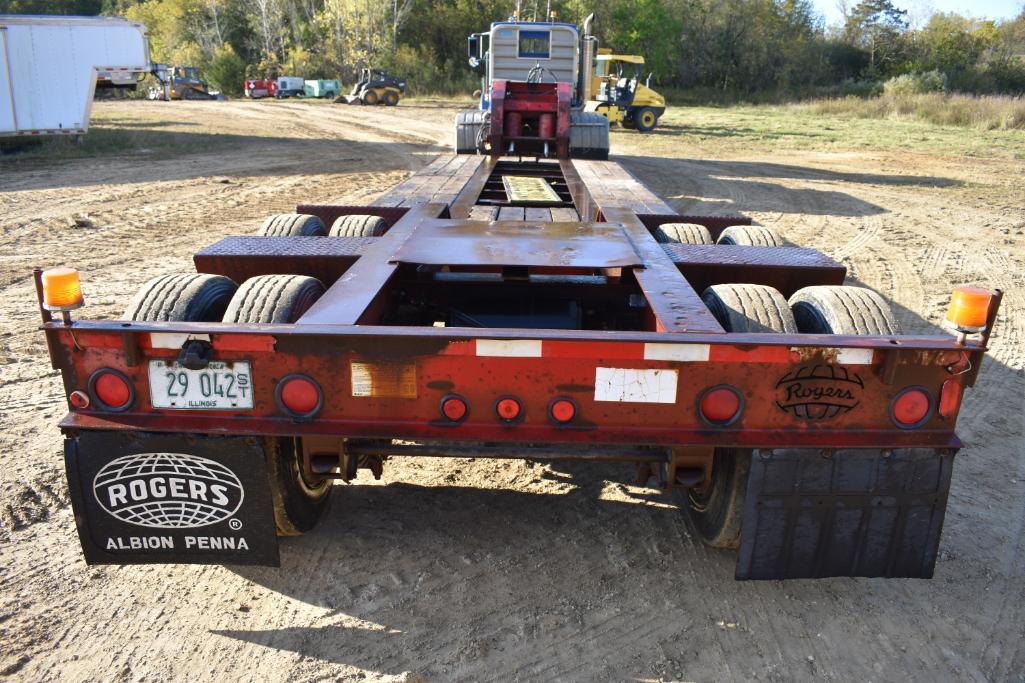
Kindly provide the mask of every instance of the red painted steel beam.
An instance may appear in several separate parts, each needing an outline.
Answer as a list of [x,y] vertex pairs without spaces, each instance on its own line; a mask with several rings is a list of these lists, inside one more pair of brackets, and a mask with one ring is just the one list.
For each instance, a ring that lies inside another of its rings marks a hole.
[[413,232],[422,221],[439,217],[448,209],[445,205],[432,203],[413,207],[383,236],[378,238],[366,249],[358,262],[346,271],[310,309],[296,322],[297,326],[318,324],[325,325],[355,325],[360,323],[398,268],[398,264],[389,260],[396,250]]

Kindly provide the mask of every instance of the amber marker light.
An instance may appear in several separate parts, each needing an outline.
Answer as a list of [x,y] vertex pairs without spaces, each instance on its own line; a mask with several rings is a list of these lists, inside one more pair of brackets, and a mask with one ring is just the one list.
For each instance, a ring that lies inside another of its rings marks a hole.
[[946,324],[962,333],[975,333],[983,331],[986,325],[993,295],[990,291],[976,287],[957,287],[952,292],[950,305],[946,317]]
[[41,279],[43,291],[43,305],[48,310],[66,312],[80,308],[84,303],[78,270],[70,268],[54,268],[45,270],[41,274]]

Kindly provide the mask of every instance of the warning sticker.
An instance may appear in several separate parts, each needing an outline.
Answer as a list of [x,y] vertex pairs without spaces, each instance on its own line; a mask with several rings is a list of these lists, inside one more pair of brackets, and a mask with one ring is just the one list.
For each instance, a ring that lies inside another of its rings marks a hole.
[[353,361],[351,365],[352,393],[354,397],[398,398],[417,398],[416,367],[414,363],[396,362],[361,362]]
[[594,401],[649,403],[676,403],[678,372],[674,369],[642,369],[597,367],[595,375]]

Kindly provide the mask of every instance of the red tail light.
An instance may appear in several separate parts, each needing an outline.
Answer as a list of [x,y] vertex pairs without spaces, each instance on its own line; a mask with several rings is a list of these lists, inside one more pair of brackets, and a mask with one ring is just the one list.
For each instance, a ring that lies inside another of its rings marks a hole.
[[323,394],[318,384],[306,375],[295,374],[287,376],[280,381],[276,390],[276,400],[280,409],[284,412],[298,418],[310,418],[317,414],[323,406]]
[[921,426],[929,417],[932,407],[932,401],[930,395],[923,389],[919,387],[909,387],[900,392],[894,399],[891,405],[891,413],[894,421],[900,428],[915,428]]
[[455,422],[459,422],[463,420],[468,413],[468,406],[466,402],[462,397],[455,395],[450,395],[442,399],[441,406],[441,411],[444,417],[450,421]]
[[96,371],[91,377],[89,383],[89,393],[95,401],[98,407],[103,410],[117,412],[125,410],[130,407],[134,400],[134,389],[128,377],[116,370],[107,368]]
[[739,416],[742,410],[742,400],[738,390],[729,386],[721,385],[708,389],[701,397],[699,403],[700,415],[710,424],[718,426],[725,426],[734,422]]
[[512,422],[518,419],[521,415],[522,409],[521,405],[517,399],[508,397],[499,400],[496,404],[496,413],[501,420],[508,422]]
[[572,400],[563,398],[557,398],[552,401],[549,407],[549,413],[551,417],[555,422],[563,424],[571,422],[576,417],[576,405]]

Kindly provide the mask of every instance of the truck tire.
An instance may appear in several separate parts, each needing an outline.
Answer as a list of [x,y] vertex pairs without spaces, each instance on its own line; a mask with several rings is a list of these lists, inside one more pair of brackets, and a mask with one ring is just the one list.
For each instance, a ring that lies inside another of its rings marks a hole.
[[257,233],[260,236],[326,236],[327,230],[319,217],[307,214],[288,213],[269,216],[265,221]]
[[643,107],[636,110],[633,114],[632,119],[634,123],[634,127],[640,132],[650,132],[656,128],[658,121],[658,114],[651,108],[647,107]]
[[[317,482],[309,482],[301,471],[302,440],[294,437],[267,438],[266,455],[277,534],[284,536],[300,535],[314,528],[328,507],[333,482],[329,477]],[[313,278],[296,275],[265,275],[248,279],[238,290],[224,314],[223,322],[244,323],[293,323],[326,291],[320,281]]]
[[887,301],[875,291],[859,287],[847,286],[811,286],[799,290],[792,295],[789,302],[799,331],[804,333],[855,335],[896,335],[901,333],[901,326]]
[[609,152],[609,123],[608,118],[598,113],[582,112],[571,112],[569,154],[571,158],[607,160]]
[[465,110],[457,114],[455,121],[455,154],[478,154],[477,141],[479,132],[486,120],[486,112],[479,110]]
[[727,332],[775,333],[798,333],[798,328],[789,304],[779,291],[768,286],[751,284],[725,284],[708,287],[702,295],[702,300],[717,320]]
[[393,90],[387,90],[384,95],[384,104],[387,106],[394,106],[398,105],[400,98],[399,93]]
[[277,274],[259,276],[248,279],[238,288],[223,314],[223,322],[234,323],[264,323],[287,324],[293,323],[315,303],[325,291],[324,285],[315,278],[298,275]]
[[716,244],[725,245],[734,245],[780,247],[785,246],[785,241],[777,231],[763,226],[749,225],[727,227],[720,235]]
[[709,231],[705,226],[691,223],[665,223],[655,229],[654,234],[656,241],[663,243],[679,243],[696,245],[709,244],[715,244]]
[[329,236],[336,237],[377,237],[382,235],[388,230],[388,224],[382,217],[374,215],[352,214],[338,217],[334,222],[329,232]]
[[194,273],[176,273],[156,277],[147,282],[134,296],[122,317],[126,320],[161,322],[215,322],[220,321],[238,287],[235,282],[224,276]]
[[[702,542],[717,548],[735,548],[739,546],[747,483],[752,451],[746,449],[716,448],[713,458],[712,479],[705,488],[689,489],[687,493],[687,512]],[[792,333],[796,331],[796,324],[783,296],[775,289],[761,285],[745,284],[726,284],[708,287],[701,298],[726,331],[739,333],[758,332]]]
[[364,92],[361,98],[361,100],[364,105],[373,106],[378,104],[380,99],[378,94],[375,90],[369,89]]
[[276,528],[278,536],[299,536],[313,529],[328,509],[334,481],[328,477],[316,483],[308,482],[302,472],[302,443],[300,438],[292,437],[266,438],[266,453],[268,472]]

